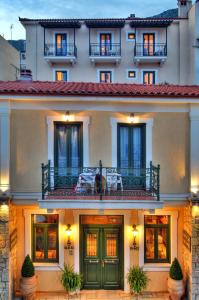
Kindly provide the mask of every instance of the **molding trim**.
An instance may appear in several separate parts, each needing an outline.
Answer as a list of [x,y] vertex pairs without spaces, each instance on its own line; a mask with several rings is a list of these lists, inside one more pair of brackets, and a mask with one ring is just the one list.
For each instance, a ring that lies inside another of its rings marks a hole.
[[[153,119],[151,118],[140,118],[138,117],[135,124],[144,123],[146,124],[146,166],[149,167],[150,163],[151,160],[152,162],[152,135]],[[112,167],[117,167],[117,124],[120,123],[129,123],[128,116],[126,116],[122,118],[111,118],[112,136]]]
[[[139,266],[144,268],[145,271],[168,271],[170,264],[166,263],[166,264],[162,263],[160,264],[156,263],[150,264],[145,264],[144,261],[144,215],[150,215],[149,211],[140,211],[138,212],[138,216],[140,231],[140,239],[139,244],[140,242],[139,257]],[[171,234],[170,238],[171,246],[171,263],[176,256],[177,258],[178,232],[178,227],[177,223],[178,219],[178,211],[172,211],[161,209],[163,210],[156,210],[154,214],[155,215],[170,215],[171,217]]]
[[[59,263],[34,263],[36,270],[51,271],[60,270],[60,266],[62,268],[64,265],[64,211],[62,210],[55,211],[52,213],[55,214],[55,213],[59,215]],[[31,236],[32,238],[31,225],[31,215],[34,214],[51,214],[46,211],[48,210],[40,209],[24,209],[25,225],[25,257],[28,253],[32,258],[32,250],[31,252],[32,246],[32,241]]]
[[[89,166],[89,131],[90,117],[88,116],[79,116],[73,115],[71,121],[83,122],[83,164],[85,167]],[[50,160],[52,165],[53,167],[54,165],[54,122],[58,121],[62,121],[64,122],[63,116],[61,115],[59,116],[49,116],[47,117],[48,135],[48,160]]]

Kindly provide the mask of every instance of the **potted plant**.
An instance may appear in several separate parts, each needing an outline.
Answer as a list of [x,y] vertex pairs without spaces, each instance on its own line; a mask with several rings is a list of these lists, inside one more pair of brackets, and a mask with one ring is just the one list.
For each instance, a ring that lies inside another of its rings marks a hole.
[[168,283],[168,290],[170,294],[171,299],[174,300],[180,300],[184,294],[185,291],[183,279],[183,275],[181,267],[177,258],[175,258],[171,265],[169,274]]
[[69,265],[65,264],[63,269],[61,269],[62,271],[61,278],[61,282],[65,290],[69,295],[77,293],[80,290],[82,282],[82,276],[74,271],[73,267]]
[[149,279],[146,273],[147,272],[144,272],[142,268],[135,266],[134,266],[130,268],[128,274],[127,273],[128,284],[129,282],[131,293],[132,291],[135,295],[137,300],[138,298],[139,300],[139,296],[144,289],[146,289],[147,285],[148,285]]
[[35,299],[36,287],[36,278],[35,273],[34,266],[31,260],[29,255],[27,255],[22,266],[21,272],[20,287],[22,294],[26,300],[30,300]]

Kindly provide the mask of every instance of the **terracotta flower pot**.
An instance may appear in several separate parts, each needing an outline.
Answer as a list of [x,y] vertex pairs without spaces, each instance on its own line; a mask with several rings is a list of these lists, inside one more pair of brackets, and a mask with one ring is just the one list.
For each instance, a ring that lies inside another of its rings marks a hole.
[[21,277],[20,282],[20,289],[22,293],[22,294],[25,298],[26,299],[35,299],[36,288],[37,288],[36,276],[35,275],[32,277]]
[[173,279],[169,277],[168,280],[168,290],[170,294],[171,299],[174,300],[180,300],[184,294],[185,291],[184,284],[183,280],[173,280]]

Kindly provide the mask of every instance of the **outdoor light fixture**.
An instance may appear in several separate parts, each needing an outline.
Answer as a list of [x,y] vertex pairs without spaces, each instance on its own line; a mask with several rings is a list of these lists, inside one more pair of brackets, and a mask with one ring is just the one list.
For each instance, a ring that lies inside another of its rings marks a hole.
[[66,111],[64,115],[64,120],[65,122],[69,122],[70,120],[70,112],[68,111]]
[[68,224],[65,233],[66,231],[67,239],[67,243],[65,249],[72,249],[71,242],[71,237],[72,231],[71,226],[72,225]]
[[192,197],[195,198],[197,197],[198,193],[198,189],[196,187],[192,187],[191,189]]
[[8,223],[9,219],[9,208],[8,204],[5,204],[7,203],[3,201],[1,205],[0,206],[0,223]]
[[130,122],[130,123],[134,123],[135,119],[135,117],[134,113],[130,113],[130,118],[129,116]]
[[133,242],[133,244],[131,248],[131,249],[136,250],[140,249],[139,248],[137,244],[138,231],[136,226],[135,223],[132,227]]

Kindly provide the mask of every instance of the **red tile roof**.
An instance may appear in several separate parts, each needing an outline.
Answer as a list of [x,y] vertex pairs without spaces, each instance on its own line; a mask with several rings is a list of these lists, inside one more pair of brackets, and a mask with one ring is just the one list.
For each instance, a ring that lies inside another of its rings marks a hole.
[[75,82],[63,82],[31,81],[0,81],[0,95],[31,95],[40,96],[44,95],[49,96],[94,96],[119,97],[172,97],[195,98],[199,98],[199,86],[187,86],[173,85],[163,84],[157,85],[125,84],[113,83],[109,84],[105,83]]

